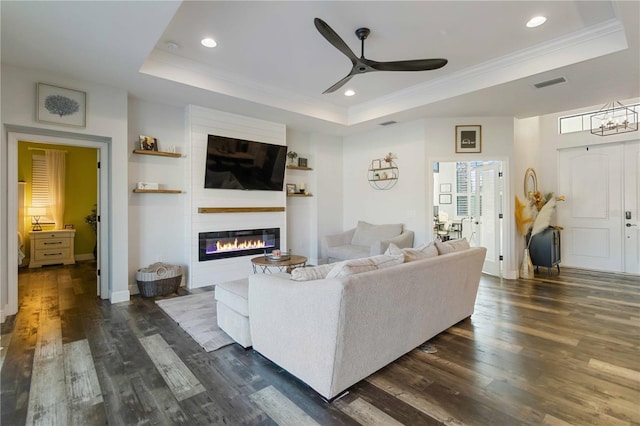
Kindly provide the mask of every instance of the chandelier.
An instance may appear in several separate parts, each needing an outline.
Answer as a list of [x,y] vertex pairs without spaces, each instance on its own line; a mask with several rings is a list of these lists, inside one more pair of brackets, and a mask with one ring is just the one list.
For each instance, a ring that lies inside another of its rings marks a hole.
[[622,133],[638,131],[638,112],[631,108],[625,106],[617,101],[612,101],[603,106],[599,111],[590,117],[590,126],[592,135],[605,136]]

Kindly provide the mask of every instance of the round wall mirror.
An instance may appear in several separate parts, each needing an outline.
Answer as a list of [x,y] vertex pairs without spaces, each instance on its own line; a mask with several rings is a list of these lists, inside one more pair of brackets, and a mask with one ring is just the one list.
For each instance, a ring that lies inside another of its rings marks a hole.
[[528,168],[525,173],[524,186],[524,193],[527,198],[533,198],[534,194],[538,191],[537,188],[537,177],[535,172],[532,168]]

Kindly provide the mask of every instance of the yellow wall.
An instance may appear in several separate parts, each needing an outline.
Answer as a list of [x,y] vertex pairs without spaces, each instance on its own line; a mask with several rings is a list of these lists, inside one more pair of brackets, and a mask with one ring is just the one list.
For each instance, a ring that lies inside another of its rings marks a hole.
[[[86,224],[84,218],[91,213],[92,208],[97,201],[97,149],[80,147],[33,143],[20,141],[18,145],[18,180],[26,182],[25,195],[25,206],[29,207],[31,200],[31,157],[35,154],[44,155],[43,151],[31,150],[27,148],[57,149],[67,151],[66,159],[65,202],[64,224],[73,224],[76,230],[75,241],[75,254],[91,254],[97,239],[90,226]],[[25,217],[25,247],[28,247],[28,233],[31,229],[31,217]],[[43,225],[43,229],[52,229],[53,225]]]

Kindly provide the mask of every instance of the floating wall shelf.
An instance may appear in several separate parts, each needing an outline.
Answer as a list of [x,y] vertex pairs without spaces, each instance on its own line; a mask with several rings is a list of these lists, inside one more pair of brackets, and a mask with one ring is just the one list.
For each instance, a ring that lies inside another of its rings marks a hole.
[[146,189],[134,189],[133,192],[136,193],[152,193],[173,194],[180,194],[183,192],[180,190],[160,189],[156,190]]
[[242,213],[265,212],[284,212],[286,207],[198,207],[198,213]]
[[399,175],[399,170],[396,164],[392,161],[388,162],[383,159],[374,159],[371,163],[367,172],[367,178],[371,187],[378,190],[389,190],[396,185]]
[[158,156],[168,157],[179,158],[183,155],[179,153],[164,152],[160,151],[143,150],[141,149],[136,149],[132,151],[135,154],[149,155]]

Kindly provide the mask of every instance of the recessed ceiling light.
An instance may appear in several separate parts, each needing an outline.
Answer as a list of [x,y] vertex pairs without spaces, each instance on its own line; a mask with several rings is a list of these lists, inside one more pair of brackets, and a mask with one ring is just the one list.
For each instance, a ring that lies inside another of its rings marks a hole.
[[532,18],[527,22],[526,26],[529,28],[534,28],[539,26],[545,23],[546,21],[546,17],[542,16],[537,16]]
[[209,48],[212,48],[217,46],[217,44],[215,40],[211,38],[204,38],[201,42],[202,45]]
[[165,47],[171,50],[175,50],[179,49],[180,46],[177,43],[173,42],[166,42],[165,45]]
[[344,95],[348,97],[353,96],[355,95],[355,91],[354,91],[350,89],[346,91],[345,91]]

